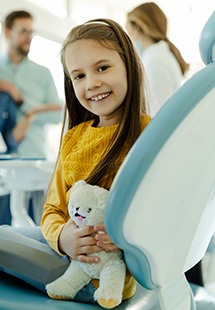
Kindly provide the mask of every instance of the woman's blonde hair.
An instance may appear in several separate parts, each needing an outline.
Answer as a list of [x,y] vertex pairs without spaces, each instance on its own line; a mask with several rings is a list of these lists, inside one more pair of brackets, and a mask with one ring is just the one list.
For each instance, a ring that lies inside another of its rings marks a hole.
[[127,14],[127,19],[130,24],[141,32],[149,37],[156,43],[162,40],[166,41],[171,51],[174,55],[180,66],[183,76],[189,67],[189,64],[185,62],[180,52],[176,47],[167,37],[167,18],[163,11],[162,11],[158,5],[153,2],[146,2],[136,7]]

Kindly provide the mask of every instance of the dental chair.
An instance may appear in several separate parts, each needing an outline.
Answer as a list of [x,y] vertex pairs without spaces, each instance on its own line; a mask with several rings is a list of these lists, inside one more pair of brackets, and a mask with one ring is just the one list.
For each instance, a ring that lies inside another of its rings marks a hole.
[[[203,258],[215,229],[215,82],[215,67],[213,53],[215,38],[215,11],[203,30],[200,40],[200,48],[206,67],[190,79],[166,104],[157,116],[147,127],[130,152],[114,181],[106,210],[106,226],[111,237],[116,244],[123,249],[128,267],[141,286],[156,291],[161,309],[178,310],[199,309],[198,304],[190,293],[190,286],[183,274]],[[211,309],[215,309],[214,301],[211,305]],[[202,309],[208,309],[206,303]],[[194,295],[198,291],[193,289]],[[209,32],[213,29],[213,33]]]
[[[134,297],[122,303],[116,310],[215,310],[215,300],[205,289],[188,283],[184,274],[203,258],[215,228],[215,140],[214,136],[215,128],[215,67],[213,53],[215,38],[215,11],[203,29],[200,39],[200,50],[206,66],[189,80],[170,98],[144,131],[132,148],[117,175],[111,188],[105,215],[105,224],[109,234],[115,243],[124,250],[125,259],[128,267],[138,282],[137,291]],[[53,300],[20,280],[4,273],[0,273],[0,309],[50,309],[91,310],[102,309],[98,306],[68,301],[61,301]],[[18,244],[0,239],[0,265],[12,265],[19,271],[32,270],[32,277],[38,277],[43,284],[62,274],[67,267],[67,264],[51,261],[48,254],[36,249],[32,250],[27,246],[20,249]],[[7,253],[14,253],[9,262]],[[56,267],[50,271],[50,266]],[[17,266],[16,261],[22,262]]]

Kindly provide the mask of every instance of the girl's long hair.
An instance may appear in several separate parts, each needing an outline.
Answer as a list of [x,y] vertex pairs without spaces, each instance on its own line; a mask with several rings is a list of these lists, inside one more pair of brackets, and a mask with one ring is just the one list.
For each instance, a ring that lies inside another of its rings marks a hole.
[[61,54],[61,58],[64,70],[65,84],[65,90],[66,108],[68,112],[68,130],[83,122],[93,119],[98,123],[98,117],[84,108],[77,99],[65,62],[65,54],[69,45],[78,40],[95,40],[105,47],[118,52],[125,65],[127,73],[127,81],[128,87],[127,94],[122,104],[123,108],[123,114],[119,125],[111,142],[102,159],[95,168],[87,179],[86,181],[92,184],[96,184],[113,166],[125,145],[128,151],[141,133],[141,113],[147,111],[143,86],[143,72],[142,63],[137,54],[129,37],[119,24],[112,20],[108,19],[94,19],[82,25],[77,26],[70,31],[63,45]]

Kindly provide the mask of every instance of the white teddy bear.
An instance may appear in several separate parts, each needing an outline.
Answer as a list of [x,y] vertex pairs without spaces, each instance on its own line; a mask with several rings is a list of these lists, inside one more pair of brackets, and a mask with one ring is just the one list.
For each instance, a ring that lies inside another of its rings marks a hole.
[[[121,303],[125,277],[126,269],[124,261],[122,257],[122,251],[112,252],[99,251],[98,253],[88,254],[100,257],[100,263],[84,263],[72,259],[68,268],[62,276],[51,283],[46,285],[47,292],[50,297],[56,299],[73,299],[79,290],[80,290],[94,278],[99,279],[99,286],[94,295],[94,299],[104,308],[110,309],[115,307]],[[91,185],[82,180],[80,180],[73,185],[68,206],[69,215],[74,220],[78,227],[89,225],[93,226],[99,224],[104,223],[104,211],[109,191],[96,185]]]

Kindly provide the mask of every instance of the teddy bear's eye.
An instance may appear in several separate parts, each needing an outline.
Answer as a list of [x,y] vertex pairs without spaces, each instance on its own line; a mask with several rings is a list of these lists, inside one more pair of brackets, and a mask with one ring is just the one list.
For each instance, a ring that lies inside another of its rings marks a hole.
[[88,213],[89,213],[93,210],[91,208],[88,208]]

